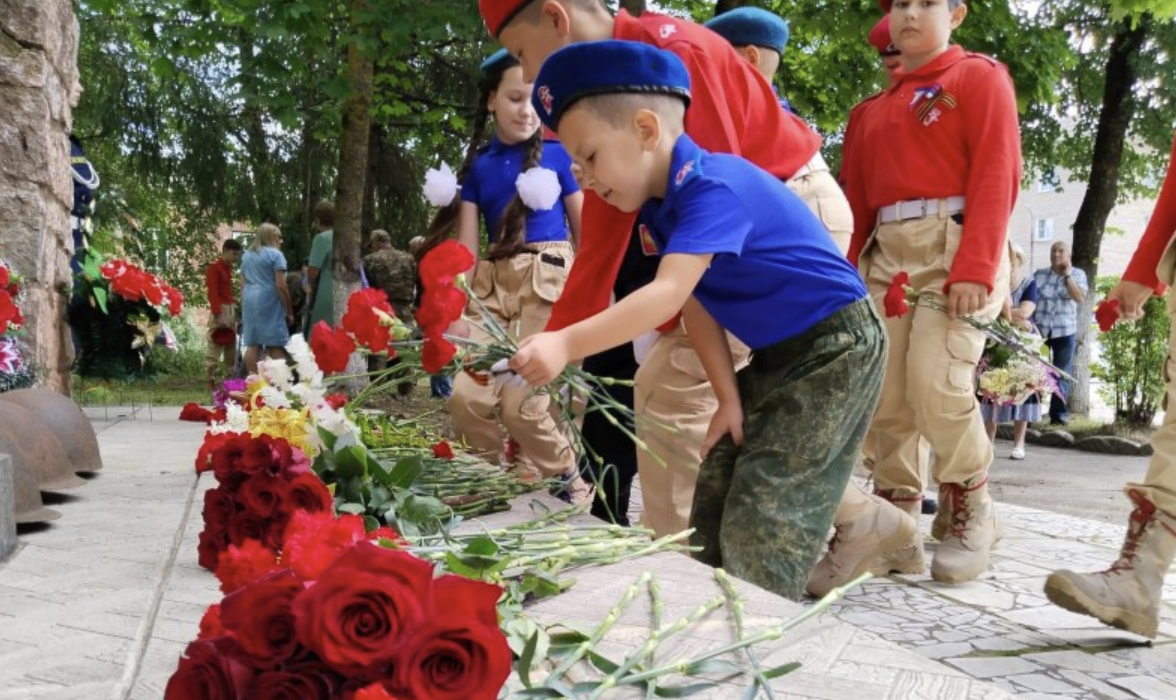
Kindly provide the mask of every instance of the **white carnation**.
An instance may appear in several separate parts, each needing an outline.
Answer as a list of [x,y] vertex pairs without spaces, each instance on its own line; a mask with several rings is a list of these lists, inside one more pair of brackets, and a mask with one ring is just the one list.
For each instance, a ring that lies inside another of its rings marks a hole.
[[533,167],[519,174],[515,184],[519,194],[524,204],[533,210],[549,210],[553,208],[559,199],[562,189],[555,171],[540,167]]
[[289,389],[293,382],[293,375],[291,370],[284,359],[266,358],[258,362],[258,372],[263,379],[269,384],[279,390],[283,391]]
[[249,431],[249,413],[233,400],[226,404],[226,417],[225,421],[212,423],[208,432],[215,434],[219,434],[231,432],[241,433],[245,433]]
[[266,386],[258,392],[265,406],[271,408],[280,409],[291,408],[292,404],[290,400],[284,392],[272,386]]
[[459,188],[456,176],[447,163],[442,163],[440,169],[431,169],[427,171],[423,190],[426,198],[434,206],[445,206],[451,203],[457,195]]

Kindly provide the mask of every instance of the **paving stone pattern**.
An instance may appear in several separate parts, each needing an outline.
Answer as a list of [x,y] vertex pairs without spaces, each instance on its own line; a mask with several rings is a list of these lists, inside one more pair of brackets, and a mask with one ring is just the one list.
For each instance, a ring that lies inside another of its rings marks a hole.
[[[85,699],[158,700],[184,646],[195,637],[205,607],[220,598],[215,579],[196,565],[196,537],[201,527],[200,502],[212,479],[195,479],[191,464],[203,434],[202,426],[175,421],[176,412],[157,409],[150,415],[144,410],[98,409],[92,413],[106,467],[89,483],[53,500],[63,517],[49,526],[20,532],[21,547],[13,559],[0,565],[0,700]],[[951,588],[934,583],[925,576],[873,580],[853,593],[830,614],[808,623],[761,652],[765,664],[802,661],[802,669],[778,680],[782,698],[848,698],[1176,698],[1176,617],[1169,608],[1156,645],[1049,606],[1039,588],[1052,566],[1102,567],[1114,557],[1122,533],[1119,527],[1006,505],[1006,534],[992,573],[981,581]],[[572,592],[537,604],[533,612],[543,619],[595,624],[642,569],[656,567],[672,615],[716,594],[710,571],[677,554],[662,554],[649,559],[579,572]],[[798,611],[800,606],[744,584],[749,629],[763,628]],[[730,638],[730,624],[719,614],[678,640],[681,651],[700,651]],[[643,601],[626,615],[608,642],[617,652],[645,641],[647,616]],[[739,697],[734,687],[722,687],[705,697]],[[1175,578],[1164,589],[1167,600],[1176,601]]]

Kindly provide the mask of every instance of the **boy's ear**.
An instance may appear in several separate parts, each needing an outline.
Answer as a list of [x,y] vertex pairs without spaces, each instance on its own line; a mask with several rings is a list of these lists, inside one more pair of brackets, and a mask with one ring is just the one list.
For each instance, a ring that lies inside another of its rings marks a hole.
[[954,30],[958,28],[963,22],[968,11],[967,2],[961,2],[952,12],[951,28]]
[[662,134],[662,125],[659,117],[656,112],[648,109],[638,109],[635,114],[633,122],[643,151],[654,151],[659,142]]
[[748,61],[753,66],[759,66],[759,55],[760,51],[758,47],[750,44],[745,46],[736,48],[736,51]]
[[571,30],[571,19],[567,7],[557,0],[544,0],[541,9],[541,16],[544,24],[551,23],[555,30],[558,36],[562,38],[568,36]]

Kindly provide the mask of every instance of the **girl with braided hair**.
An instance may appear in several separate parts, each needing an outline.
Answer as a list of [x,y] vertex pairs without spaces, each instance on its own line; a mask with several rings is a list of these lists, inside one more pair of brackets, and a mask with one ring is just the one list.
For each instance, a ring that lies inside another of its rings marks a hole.
[[[469,278],[471,291],[499,324],[519,340],[543,330],[573,262],[583,196],[573,174],[571,159],[558,142],[545,140],[530,100],[532,85],[524,81],[517,60],[501,50],[482,63],[481,89],[471,142],[457,177],[461,187],[460,197],[438,212],[417,252],[418,260],[440,242],[454,236],[472,251],[477,261]],[[503,446],[498,423],[505,427],[517,446],[514,467],[524,479],[562,477],[568,485],[576,480],[576,458],[569,440],[552,417],[547,396],[532,393],[528,388],[490,381],[486,375],[464,371],[456,377],[449,404],[455,433],[487,461],[498,462]],[[528,206],[515,183],[521,174],[537,167],[553,171],[560,190],[550,209]],[[470,333],[477,340],[483,323],[479,306],[468,308]],[[487,142],[485,132],[491,115],[495,129]],[[485,247],[480,245],[482,223],[487,233]]]

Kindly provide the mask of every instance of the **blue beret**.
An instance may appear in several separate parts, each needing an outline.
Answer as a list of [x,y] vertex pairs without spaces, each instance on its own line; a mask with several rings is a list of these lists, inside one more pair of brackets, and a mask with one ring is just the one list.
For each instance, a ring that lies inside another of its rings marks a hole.
[[484,60],[480,66],[480,70],[482,74],[487,75],[497,72],[502,72],[519,64],[516,58],[504,48],[499,50]]
[[740,7],[724,13],[708,21],[704,25],[727,40],[732,46],[741,47],[749,45],[771,49],[782,55],[790,35],[788,23],[778,15],[758,7]]
[[688,106],[690,101],[690,78],[686,67],[676,55],[647,44],[631,41],[606,40],[571,44],[553,53],[543,64],[535,80],[532,102],[543,124],[554,131],[565,112],[579,99],[596,95],[632,93],[664,94],[680,97]]

